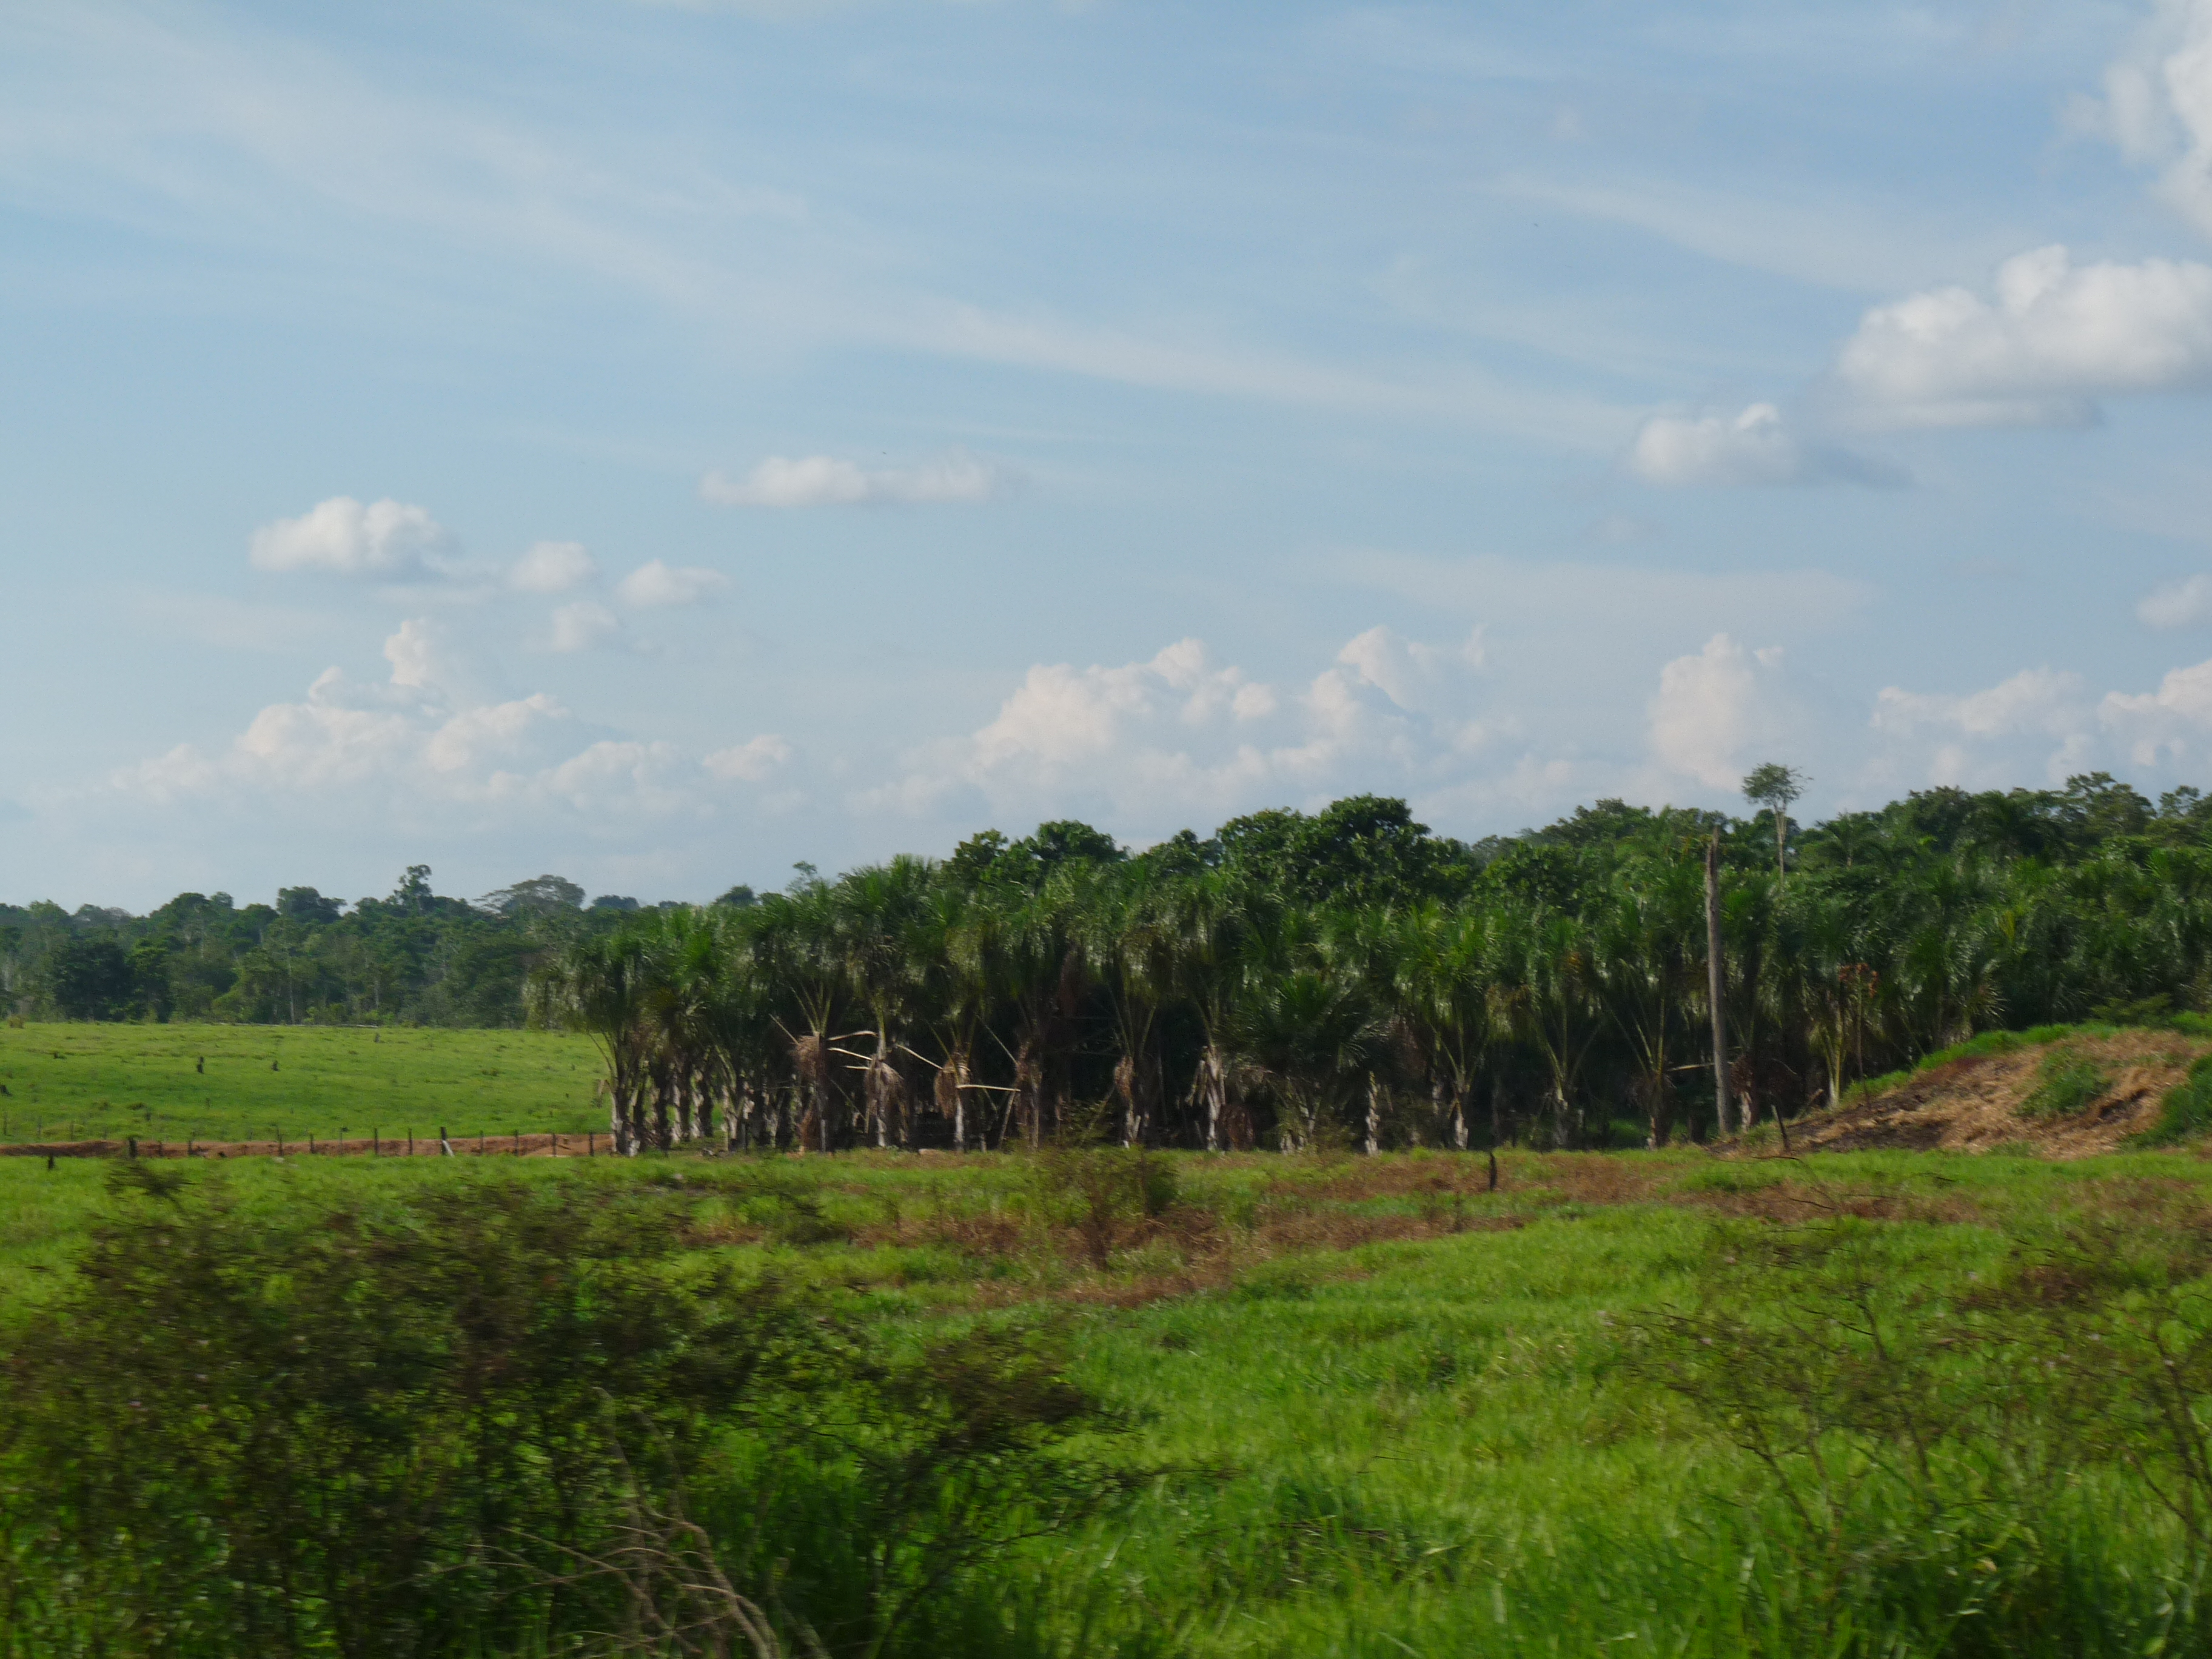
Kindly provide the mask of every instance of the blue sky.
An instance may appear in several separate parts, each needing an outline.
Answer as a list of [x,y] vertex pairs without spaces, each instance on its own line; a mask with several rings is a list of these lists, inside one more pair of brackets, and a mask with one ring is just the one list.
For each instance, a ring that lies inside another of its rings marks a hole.
[[546,871],[646,898],[712,893],[1073,814],[1138,843],[1249,810],[1382,791],[1457,836],[1514,830],[1601,796],[1720,805],[1758,760],[1803,767],[1815,816],[1932,784],[2034,785],[2102,768],[2151,791],[2212,781],[2212,3],[1561,4],[1516,8],[973,3],[537,4],[314,8],[17,2],[0,7],[0,552],[10,624],[0,664],[0,897],[149,905],[178,890],[383,892],[412,861],[463,894]]

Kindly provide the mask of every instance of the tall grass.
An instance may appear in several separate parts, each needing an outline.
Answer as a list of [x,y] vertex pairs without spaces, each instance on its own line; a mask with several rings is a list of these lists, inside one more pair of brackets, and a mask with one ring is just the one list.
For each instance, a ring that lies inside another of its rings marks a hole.
[[[281,1228],[336,1203],[405,1203],[410,1192],[493,1181],[541,1190],[556,1209],[602,1190],[633,1194],[695,1266],[775,1275],[860,1331],[916,1400],[960,1391],[911,1368],[909,1357],[1001,1326],[1012,1309],[1054,1307],[1076,1383],[1114,1408],[1113,1433],[1067,1449],[1150,1472],[1126,1507],[968,1571],[908,1628],[907,1651],[981,1655],[1425,1655],[1968,1656],[2212,1652],[2199,1611],[2204,1551],[2156,1492],[2166,1464],[2118,1376],[2057,1369],[2064,1356],[2124,1348],[2120,1312],[2150,1308],[2169,1339],[2200,1328],[2193,1224],[2212,1171],[2166,1153],[2070,1164],[1893,1154],[1826,1157],[1799,1164],[1716,1162],[1692,1153],[1504,1157],[1495,1195],[1480,1162],[1435,1153],[1374,1159],[1172,1157],[1150,1178],[1103,1148],[1070,1157],[648,1161],[628,1166],[246,1168],[226,1175],[245,1226]],[[740,1438],[686,1495],[737,1583],[778,1583],[805,1610],[860,1605],[883,1516],[851,1462],[781,1461]],[[53,1198],[17,1206],[27,1250],[53,1262],[108,1202],[70,1172],[0,1169],[0,1217],[10,1190]],[[1877,1364],[1852,1296],[1864,1297],[1900,1338]],[[832,1653],[865,1652],[864,1638],[809,1613]],[[1928,1438],[1925,1473],[1889,1474],[1917,1433]],[[766,1500],[779,1518],[772,1542],[747,1519]],[[1650,1334],[1669,1321],[1683,1347],[1653,1350]],[[23,1273],[13,1307],[52,1279]]]

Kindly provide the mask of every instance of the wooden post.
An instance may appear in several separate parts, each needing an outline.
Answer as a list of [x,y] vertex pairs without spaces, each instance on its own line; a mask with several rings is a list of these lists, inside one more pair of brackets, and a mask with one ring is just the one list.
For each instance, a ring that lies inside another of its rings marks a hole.
[[310,1157],[315,1155],[316,1150],[315,1138],[312,1131],[310,1136]]
[[445,1127],[441,1125],[439,1129],[439,1137],[441,1152],[441,1156],[449,1158],[454,1155]]
[[408,1156],[412,1157],[415,1153],[415,1145],[411,1127],[407,1132],[407,1140]]
[[1718,866],[1719,834],[1717,829],[1710,839],[1705,859],[1705,885],[1709,979],[1718,1132],[1725,1136],[1734,1127],[1729,1096],[1724,995],[1725,972],[1721,918]]
[[521,1134],[519,1128],[513,1132],[513,1135],[515,1155],[520,1156],[522,1151]]
[[380,1156],[380,1131],[373,1125],[372,1133],[372,1156]]
[[587,1132],[587,1158],[595,1155],[595,1132]]
[[135,1161],[138,1155],[137,1138],[133,1137],[127,1138],[128,1157],[131,1160]]

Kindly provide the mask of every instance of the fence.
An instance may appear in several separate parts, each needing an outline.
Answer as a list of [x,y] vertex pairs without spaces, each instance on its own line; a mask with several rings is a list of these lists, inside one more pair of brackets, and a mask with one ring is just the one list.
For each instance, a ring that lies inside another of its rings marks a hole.
[[88,1158],[404,1157],[492,1156],[585,1157],[612,1154],[614,1143],[610,1134],[514,1132],[448,1137],[441,1127],[435,1136],[417,1137],[410,1130],[391,1138],[374,1131],[369,1138],[332,1139],[313,1136],[242,1141],[167,1140],[134,1138],[34,1143],[0,1143],[0,1157]]

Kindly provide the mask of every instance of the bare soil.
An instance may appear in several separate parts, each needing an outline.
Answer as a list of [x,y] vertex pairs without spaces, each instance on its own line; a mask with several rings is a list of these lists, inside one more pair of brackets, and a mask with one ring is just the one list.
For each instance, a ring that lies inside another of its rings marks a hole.
[[[2164,1094],[2184,1080],[2191,1062],[2212,1048],[2212,1043],[2169,1032],[2142,1030],[2078,1037],[1992,1055],[1964,1058],[1919,1073],[1892,1089],[1790,1125],[1791,1142],[1800,1150],[1847,1151],[1889,1149],[1979,1152],[1999,1149],[2063,1160],[2118,1152],[2129,1137],[2153,1127]],[[2058,1050],[2094,1061],[2109,1074],[2109,1085],[2077,1113],[2033,1117],[2022,1109],[2039,1083],[2045,1058]]]

